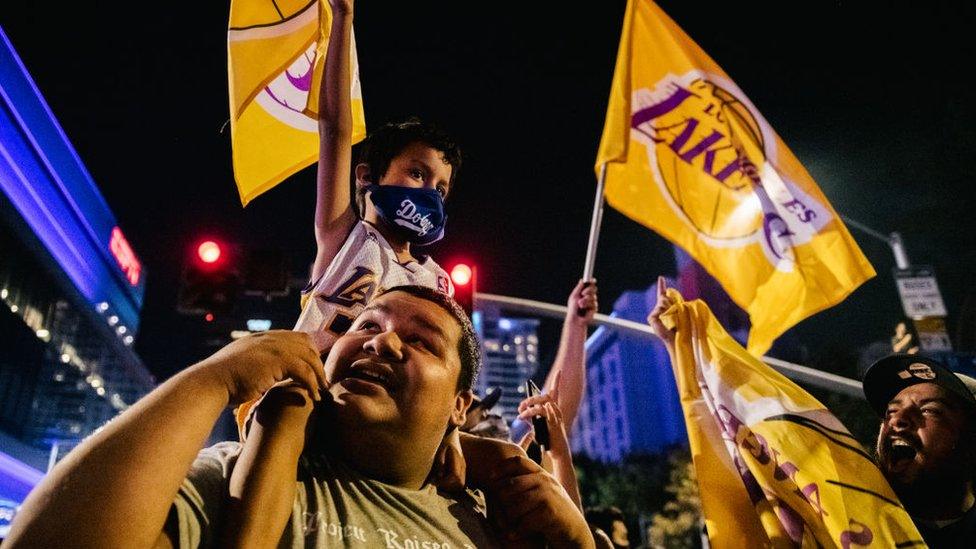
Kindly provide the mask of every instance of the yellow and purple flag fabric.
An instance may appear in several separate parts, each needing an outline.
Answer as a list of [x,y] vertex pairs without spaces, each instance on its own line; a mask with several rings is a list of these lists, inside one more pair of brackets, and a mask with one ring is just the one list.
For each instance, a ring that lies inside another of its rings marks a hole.
[[752,326],[747,349],[758,356],[766,352],[778,335],[805,318],[839,302],[875,273],[815,182],[737,85],[651,0],[629,0],[625,17],[605,124],[596,163],[597,171],[607,162],[605,197],[611,206],[685,249],[722,285],[733,300],[749,314]]
[[[331,9],[325,0],[231,0],[228,36],[228,70],[233,167],[241,199],[244,205],[297,171],[315,162],[320,152],[317,117],[318,93],[331,27]],[[354,144],[365,137],[365,121],[354,38],[351,49],[353,138]]]
[[674,303],[660,318],[666,327],[677,329],[672,361],[700,489],[702,506],[711,546],[717,549],[748,547],[898,547],[925,546],[915,526],[871,458],[835,416],[807,392],[751,355],[726,333],[703,301],[684,302],[677,290],[667,290]]

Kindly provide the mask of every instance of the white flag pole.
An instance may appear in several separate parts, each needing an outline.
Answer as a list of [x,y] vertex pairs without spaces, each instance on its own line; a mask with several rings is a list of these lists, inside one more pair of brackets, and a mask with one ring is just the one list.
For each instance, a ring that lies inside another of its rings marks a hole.
[[593,279],[596,254],[602,220],[604,201],[604,191],[607,168],[607,163],[603,163],[601,167],[600,175],[597,182],[596,194],[591,222],[589,238],[583,274],[583,280],[588,281]]

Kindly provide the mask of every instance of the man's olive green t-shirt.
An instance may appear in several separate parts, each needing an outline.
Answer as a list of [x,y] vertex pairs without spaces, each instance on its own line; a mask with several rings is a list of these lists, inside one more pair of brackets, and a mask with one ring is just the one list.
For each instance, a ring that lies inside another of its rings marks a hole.
[[[445,494],[428,485],[418,490],[401,488],[363,477],[340,462],[323,457],[309,458],[303,456],[300,462],[293,510],[278,547],[283,548],[323,547],[444,549],[498,547],[498,543],[485,519],[483,505],[471,494]],[[174,502],[166,528],[170,537],[180,548],[218,546],[220,542],[222,517],[229,495],[229,480],[241,449],[238,442],[225,442],[205,449],[198,455]]]

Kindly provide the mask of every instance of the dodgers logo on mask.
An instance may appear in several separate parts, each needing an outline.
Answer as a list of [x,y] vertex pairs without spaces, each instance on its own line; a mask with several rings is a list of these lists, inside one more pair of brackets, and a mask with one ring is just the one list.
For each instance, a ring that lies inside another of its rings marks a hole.
[[443,209],[443,200],[438,191],[431,189],[404,187],[393,185],[382,185],[372,184],[367,187],[370,198],[379,216],[395,229],[405,239],[416,245],[425,245],[435,242],[443,237],[446,220]]
[[394,221],[399,225],[411,229],[421,236],[425,235],[433,228],[433,224],[429,219],[429,214],[422,215],[417,212],[417,207],[410,199],[406,199],[401,202],[401,208],[396,211],[397,219]]

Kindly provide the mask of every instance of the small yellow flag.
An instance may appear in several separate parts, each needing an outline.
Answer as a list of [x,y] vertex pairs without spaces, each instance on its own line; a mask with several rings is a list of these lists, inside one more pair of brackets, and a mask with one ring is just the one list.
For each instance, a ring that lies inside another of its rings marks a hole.
[[735,302],[749,313],[752,326],[747,347],[756,357],[766,352],[776,337],[805,318],[839,302],[875,273],[815,182],[736,84],[657,6],[649,0],[629,0],[627,8],[604,129],[597,158],[597,172],[607,162],[606,197],[611,206],[685,249],[720,283]]
[[[246,205],[252,199],[276,185],[292,174],[316,161],[320,152],[317,117],[318,93],[331,27],[331,11],[327,2],[315,0],[231,0],[228,36],[228,70],[233,168],[242,203]],[[351,63],[353,143],[365,138],[365,121],[354,39]]]
[[709,540],[715,549],[749,547],[896,547],[925,546],[920,534],[876,465],[845,427],[815,398],[747,352],[727,334],[703,301],[685,302],[674,288],[667,292],[675,304],[660,317],[666,327],[677,329],[673,364],[699,485]]

